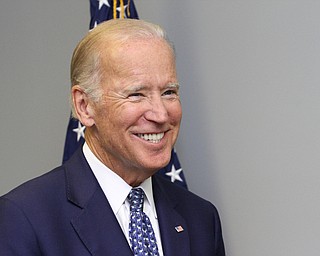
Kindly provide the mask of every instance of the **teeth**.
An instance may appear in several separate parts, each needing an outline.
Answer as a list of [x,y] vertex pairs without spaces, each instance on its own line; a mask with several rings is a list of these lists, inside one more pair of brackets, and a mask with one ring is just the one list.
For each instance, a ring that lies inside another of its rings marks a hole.
[[138,134],[139,137],[147,141],[149,141],[153,143],[159,143],[162,138],[163,138],[164,134],[165,133],[159,133],[157,134]]

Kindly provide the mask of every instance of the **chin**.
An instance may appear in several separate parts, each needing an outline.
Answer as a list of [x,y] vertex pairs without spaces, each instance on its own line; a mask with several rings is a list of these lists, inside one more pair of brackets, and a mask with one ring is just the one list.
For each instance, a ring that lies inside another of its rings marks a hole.
[[156,161],[158,162],[153,161],[152,164],[151,162],[148,169],[155,171],[157,171],[163,168],[168,165],[168,164],[170,160],[170,158],[165,159],[167,160],[162,159],[162,161]]
[[161,152],[154,152],[150,154],[150,152],[144,152],[147,154],[141,154],[140,157],[140,163],[143,168],[150,170],[159,170],[164,167],[170,162],[171,156],[171,147],[170,150],[167,150],[167,149]]

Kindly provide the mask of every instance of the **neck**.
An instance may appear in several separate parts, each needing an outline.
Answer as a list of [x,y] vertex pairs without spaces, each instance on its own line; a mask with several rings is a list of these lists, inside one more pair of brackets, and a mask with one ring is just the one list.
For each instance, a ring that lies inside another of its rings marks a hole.
[[109,155],[98,147],[98,149],[96,145],[100,145],[95,142],[95,138],[91,135],[90,131],[87,130],[85,135],[85,139],[88,146],[91,151],[99,161],[109,168],[112,171],[122,178],[127,184],[133,187],[137,187],[138,186],[144,181],[150,177],[155,173],[158,171],[156,170],[144,170],[141,168],[136,168],[135,166],[131,166],[129,165],[125,168],[115,161],[112,161]]

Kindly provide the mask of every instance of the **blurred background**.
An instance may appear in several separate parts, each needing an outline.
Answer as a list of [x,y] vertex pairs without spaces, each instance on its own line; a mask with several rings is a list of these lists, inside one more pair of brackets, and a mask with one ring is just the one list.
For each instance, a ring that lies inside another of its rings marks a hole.
[[[320,250],[320,103],[320,2],[313,0],[273,0],[265,1],[243,0],[183,0],[134,0],[140,18],[159,24],[165,28],[177,51],[177,64],[184,115],[179,139],[176,148],[190,190],[214,203],[218,208],[222,221],[226,249],[229,256],[284,256],[318,255]],[[69,75],[69,65],[72,52],[76,44],[88,30],[90,17],[88,0],[51,1],[47,0],[0,1],[0,195],[25,181],[48,171],[61,163],[66,132],[70,111],[68,96],[70,88]]]

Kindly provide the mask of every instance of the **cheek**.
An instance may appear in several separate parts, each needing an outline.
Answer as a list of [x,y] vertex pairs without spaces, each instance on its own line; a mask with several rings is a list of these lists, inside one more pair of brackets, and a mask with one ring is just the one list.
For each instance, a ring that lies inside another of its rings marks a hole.
[[110,114],[114,115],[113,116],[113,120],[117,120],[117,122],[119,125],[124,127],[125,126],[131,125],[138,121],[139,120],[142,115],[143,117],[144,110],[143,106],[142,106],[138,104],[126,104],[121,106]]
[[174,102],[176,103],[172,104],[168,110],[169,115],[170,117],[170,121],[171,119],[172,123],[176,124],[180,124],[182,117],[182,112],[181,103],[179,102]]

